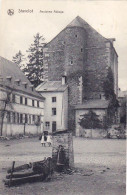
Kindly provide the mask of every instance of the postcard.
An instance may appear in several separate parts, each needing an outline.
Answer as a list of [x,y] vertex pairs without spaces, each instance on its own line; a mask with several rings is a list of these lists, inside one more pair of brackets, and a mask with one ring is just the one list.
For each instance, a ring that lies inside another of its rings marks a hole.
[[29,194],[34,195],[100,195],[125,195],[126,191],[126,147],[127,125],[127,59],[126,55],[127,51],[127,1],[64,0],[1,0],[0,5],[0,172],[1,176],[0,185],[0,194],[17,195],[21,194],[25,195]]

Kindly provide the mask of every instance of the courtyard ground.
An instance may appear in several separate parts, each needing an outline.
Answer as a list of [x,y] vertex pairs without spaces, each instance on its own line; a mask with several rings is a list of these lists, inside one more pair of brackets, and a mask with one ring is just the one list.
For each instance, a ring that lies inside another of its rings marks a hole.
[[116,140],[104,139],[102,140],[98,139],[94,140],[79,138],[74,138],[73,142],[74,146],[75,165],[76,169],[72,175],[66,174],[60,174],[54,175],[50,182],[39,182],[31,184],[27,184],[15,187],[8,188],[4,186],[2,180],[5,179],[7,168],[11,166],[12,161],[16,160],[16,165],[20,165],[24,163],[36,161],[41,160],[45,157],[51,156],[51,147],[42,147],[38,138],[27,138],[20,140],[0,141],[0,173],[1,177],[0,186],[0,195],[37,195],[93,195],[126,195],[125,189],[126,183],[125,177],[126,171],[126,140]]

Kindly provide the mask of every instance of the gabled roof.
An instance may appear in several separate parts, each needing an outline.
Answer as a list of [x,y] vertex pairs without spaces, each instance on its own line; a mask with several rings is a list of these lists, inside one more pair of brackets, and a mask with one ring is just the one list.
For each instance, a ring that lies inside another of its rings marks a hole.
[[[42,99],[42,100],[45,98],[43,97],[38,93],[34,90],[32,92],[31,86],[30,88],[31,84],[30,82],[24,74],[16,64],[0,56],[0,84],[3,86],[5,86],[14,90],[14,91],[16,90],[22,92],[29,94],[27,95],[35,96]],[[20,81],[20,84],[18,85],[17,86],[16,81]],[[27,88],[25,88],[24,84],[27,84]],[[11,82],[8,80],[11,79]]]
[[52,92],[61,92],[66,91],[64,90],[68,87],[65,83],[63,86],[61,81],[46,81],[48,82],[44,82],[39,85],[36,89],[38,92],[47,92],[45,91]]
[[78,109],[104,109],[108,108],[109,102],[110,101],[104,100],[99,99],[97,100],[89,100],[82,104],[76,105],[75,107],[76,111]]

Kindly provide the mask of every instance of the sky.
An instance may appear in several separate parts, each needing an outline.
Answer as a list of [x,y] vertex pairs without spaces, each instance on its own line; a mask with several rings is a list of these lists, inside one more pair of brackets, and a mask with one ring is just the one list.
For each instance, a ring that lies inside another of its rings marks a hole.
[[[101,1],[65,0],[58,1],[58,0],[47,1],[41,0],[1,0],[0,3],[0,56],[1,56],[7,59],[12,60],[12,56],[14,56],[20,49],[24,55],[33,41],[33,37],[38,32],[45,37],[45,41],[48,42],[53,38],[64,28],[77,16],[79,16],[85,20],[89,24],[102,35],[106,38],[115,38],[114,46],[116,50],[119,57],[118,59],[119,73],[119,87],[123,90],[127,90],[127,1]],[[8,15],[8,9],[14,9],[14,15]],[[21,11],[23,10],[28,10],[28,14]],[[43,13],[46,11],[51,13]],[[55,13],[59,11],[63,13]]]

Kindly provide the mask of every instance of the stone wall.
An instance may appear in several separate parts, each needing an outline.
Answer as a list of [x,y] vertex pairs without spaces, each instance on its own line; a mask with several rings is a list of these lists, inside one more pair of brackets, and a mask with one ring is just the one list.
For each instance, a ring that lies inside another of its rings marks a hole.
[[62,132],[57,132],[57,133],[53,135],[52,142],[52,156],[56,165],[57,161],[57,154],[59,146],[60,145],[62,145],[64,147],[66,158],[67,166],[72,167],[74,166],[74,159],[73,144],[73,140],[72,133]]
[[25,135],[32,134],[34,135],[42,133],[41,128],[40,126],[32,125],[30,125],[26,124],[25,126],[25,133],[24,131],[24,124],[10,124],[4,123],[3,126],[4,131],[3,132],[3,136],[7,136],[20,135],[18,134],[24,135],[24,132],[25,134]]
[[106,53],[106,48],[95,48],[93,49],[89,49],[87,52],[87,58],[86,71],[87,73],[86,78],[86,82],[84,84],[84,99],[99,99],[101,94],[103,93],[103,84],[107,74],[108,61],[108,57]]
[[[68,122],[70,130],[74,130],[75,120],[75,114],[73,110],[73,106],[82,102],[87,99],[99,99],[104,98],[103,84],[107,74],[108,67],[111,66],[114,61],[114,56],[117,63],[117,57],[114,48],[111,51],[111,45],[110,41],[102,36],[95,30],[86,23],[84,27],[76,26],[68,26],[62,31],[51,41],[45,46],[44,51],[44,76],[45,80],[61,80],[62,75],[66,72],[67,79],[67,83],[69,87],[69,110],[68,114],[69,122]],[[118,77],[117,70],[117,64],[113,70],[115,70],[115,85],[117,90]],[[78,80],[82,77],[82,92],[81,89],[81,80]]]
[[67,28],[65,29],[61,32],[50,42],[46,45],[43,51],[44,51],[44,79],[53,80],[61,80],[62,75],[66,72],[67,76],[71,73],[81,70],[82,72],[86,59],[85,54],[86,40],[87,40],[85,31],[84,29],[79,27],[74,27],[76,28]]
[[80,133],[79,131],[79,136],[86,138],[103,138],[107,136],[107,131],[106,131],[102,129],[81,129]]
[[[87,77],[83,81],[83,85],[84,87],[82,95],[84,99],[99,98],[103,91],[103,83],[106,76],[108,67],[112,65],[112,61],[114,60],[114,55],[116,58],[115,51],[111,47],[109,41],[103,37],[88,25],[85,27],[86,29],[79,27],[67,27],[61,32],[50,42],[45,46],[44,51],[44,78],[50,80],[61,80],[62,75],[66,72],[68,80],[69,80],[68,84],[71,85],[70,80],[73,74],[80,73],[79,77],[82,76]],[[77,89],[75,93],[77,93]],[[116,81],[117,84],[117,78]]]

